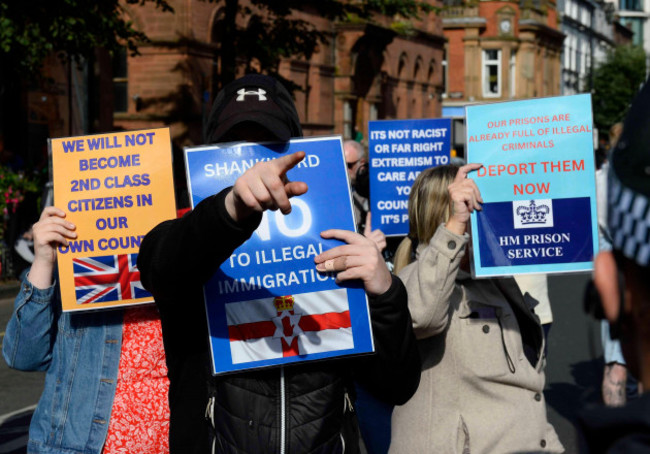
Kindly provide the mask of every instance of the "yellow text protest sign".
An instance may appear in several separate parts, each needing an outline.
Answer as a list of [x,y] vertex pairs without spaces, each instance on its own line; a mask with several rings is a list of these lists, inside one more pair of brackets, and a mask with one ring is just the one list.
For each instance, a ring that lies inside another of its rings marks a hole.
[[145,234],[161,221],[175,217],[175,204],[172,172],[170,132],[167,128],[53,139],[49,141],[53,161],[54,205],[67,212],[66,219],[75,224],[78,237],[66,247],[59,247],[57,255],[63,311],[88,310],[153,302],[153,298],[142,286],[136,263],[139,246]]

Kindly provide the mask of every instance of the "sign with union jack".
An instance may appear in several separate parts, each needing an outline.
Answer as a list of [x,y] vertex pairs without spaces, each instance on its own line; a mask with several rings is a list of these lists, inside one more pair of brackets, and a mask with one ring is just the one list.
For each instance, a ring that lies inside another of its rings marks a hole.
[[137,268],[137,254],[120,254],[116,255],[77,258],[73,258],[73,268],[76,296],[78,305],[118,301],[142,298],[152,298],[151,294],[143,288],[140,279],[140,274]]
[[299,151],[305,151],[305,159],[286,174],[289,180],[306,182],[309,188],[306,194],[291,199],[292,212],[286,216],[279,212],[266,212],[256,232],[227,259],[204,287],[214,374],[350,355],[374,352],[367,298],[360,282],[338,285],[333,275],[316,271],[313,257],[328,249],[340,245],[341,241],[321,239],[320,232],[332,228],[354,230],[355,225],[350,190],[340,136],[292,140],[287,144],[228,144],[186,149],[186,162],[192,205],[233,184],[238,177],[257,163]]
[[52,139],[48,141],[52,157],[54,205],[66,212],[66,219],[76,225],[77,237],[66,246],[59,246],[57,250],[58,273],[63,311],[86,311],[149,303],[153,302],[152,296],[142,288],[136,264],[136,259],[142,239],[158,223],[175,217],[175,201],[172,171],[172,155],[169,127]]

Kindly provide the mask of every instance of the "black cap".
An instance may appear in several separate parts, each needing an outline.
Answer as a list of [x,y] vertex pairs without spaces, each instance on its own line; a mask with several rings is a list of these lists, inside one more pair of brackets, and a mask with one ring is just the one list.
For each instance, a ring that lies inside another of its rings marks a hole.
[[215,143],[220,141],[230,129],[241,123],[250,122],[255,123],[264,128],[279,141],[287,141],[292,137],[302,137],[302,130],[294,102],[290,94],[282,84],[272,77],[258,74],[247,75],[228,84],[219,92],[213,104],[205,129],[204,139],[205,143]]
[[643,266],[650,264],[650,84],[646,83],[632,103],[625,120],[622,134],[610,157],[610,169],[608,191],[608,218],[613,247],[622,252],[625,256]]

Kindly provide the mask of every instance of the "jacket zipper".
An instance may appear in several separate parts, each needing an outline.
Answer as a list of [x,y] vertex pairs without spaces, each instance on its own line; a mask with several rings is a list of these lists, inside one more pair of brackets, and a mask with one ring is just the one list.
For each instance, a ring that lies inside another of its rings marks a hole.
[[280,431],[280,454],[285,454],[286,450],[286,402],[285,383],[285,379],[284,368],[282,365],[280,368],[280,422],[281,426]]
[[208,403],[206,407],[205,418],[210,420],[212,431],[212,440],[211,453],[216,454],[216,430],[214,418],[215,397],[213,396],[209,398]]

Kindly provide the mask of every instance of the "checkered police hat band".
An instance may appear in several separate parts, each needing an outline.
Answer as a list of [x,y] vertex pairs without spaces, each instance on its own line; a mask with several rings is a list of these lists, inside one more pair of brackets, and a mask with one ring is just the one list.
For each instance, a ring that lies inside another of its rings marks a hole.
[[610,170],[609,180],[608,211],[610,231],[614,248],[620,251],[627,257],[642,266],[650,265],[650,199],[622,185],[613,171]]

